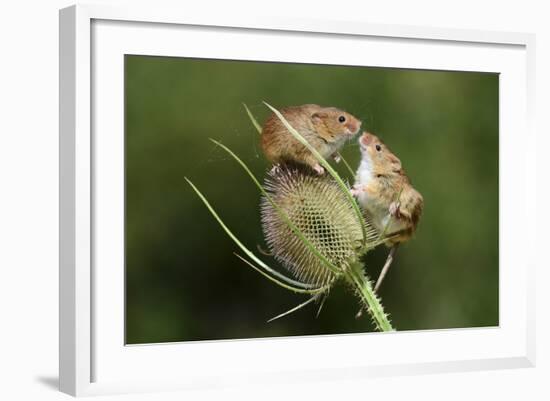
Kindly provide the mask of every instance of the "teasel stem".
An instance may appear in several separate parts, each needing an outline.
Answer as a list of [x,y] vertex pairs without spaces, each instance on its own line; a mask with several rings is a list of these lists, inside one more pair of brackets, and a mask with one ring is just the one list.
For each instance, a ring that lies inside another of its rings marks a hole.
[[355,288],[365,307],[371,316],[376,328],[380,331],[395,331],[389,320],[388,316],[384,311],[383,307],[379,299],[375,293],[372,284],[368,278],[364,273],[362,264],[357,261],[353,261],[345,272],[344,275],[345,279]]

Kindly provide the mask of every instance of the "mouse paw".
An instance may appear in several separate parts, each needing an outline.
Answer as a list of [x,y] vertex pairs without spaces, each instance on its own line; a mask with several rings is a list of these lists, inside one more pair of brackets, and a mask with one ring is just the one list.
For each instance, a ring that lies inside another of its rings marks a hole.
[[319,175],[323,175],[325,173],[325,169],[320,165],[319,164],[315,164],[313,167],[314,171]]
[[335,153],[333,156],[333,160],[337,163],[339,163],[341,161],[341,157],[339,153]]
[[392,202],[389,207],[389,211],[390,215],[391,215],[398,218],[400,217],[400,212],[399,207],[400,209],[400,202]]
[[351,195],[356,196],[357,196],[363,192],[363,189],[359,184],[355,184],[350,190]]

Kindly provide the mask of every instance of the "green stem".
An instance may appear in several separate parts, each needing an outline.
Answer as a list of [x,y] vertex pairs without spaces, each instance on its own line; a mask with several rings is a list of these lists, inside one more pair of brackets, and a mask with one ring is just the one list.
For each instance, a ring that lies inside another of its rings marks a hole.
[[379,299],[373,289],[372,284],[369,279],[365,275],[363,271],[363,267],[360,262],[353,262],[344,275],[347,281],[355,288],[365,307],[371,316],[376,327],[380,331],[392,331],[396,330],[392,326],[387,315],[384,311],[383,307]]
[[351,176],[351,179],[354,180],[356,174],[348,163],[342,155],[343,154],[339,153],[340,158],[342,162],[345,166],[349,172]]
[[245,103],[243,103],[244,109],[245,107],[246,112],[252,123],[258,132],[260,135],[262,131],[262,127],[261,126],[254,117],[249,109]]

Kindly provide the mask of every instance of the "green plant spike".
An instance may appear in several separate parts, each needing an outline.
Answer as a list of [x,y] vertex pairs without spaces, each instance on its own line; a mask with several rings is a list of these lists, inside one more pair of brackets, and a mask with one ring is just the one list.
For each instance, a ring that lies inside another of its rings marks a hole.
[[351,194],[349,189],[339,175],[318,151],[296,130],[289,123],[279,111],[267,103],[263,102],[279,119],[294,137],[308,149],[314,156],[317,160],[329,173],[336,181],[348,199],[354,210],[361,226],[364,244],[366,244],[368,239],[366,223],[362,213],[357,203]]
[[320,305],[316,314],[316,318],[318,318],[319,317],[324,305],[326,300],[328,296],[328,294],[326,293],[324,293],[324,296],[322,300],[321,301]]
[[317,249],[292,222],[284,212],[272,199],[248,167],[237,155],[224,145],[213,139],[209,139],[214,143],[223,149],[236,160],[247,173],[258,188],[262,194],[275,209],[278,214],[293,232],[307,247],[330,271],[338,277],[342,271],[332,264],[326,257],[319,253]]
[[355,177],[355,173],[348,163],[342,155],[343,154],[339,153],[339,156],[341,160],[345,166],[348,170],[351,176],[351,178],[353,178]]
[[312,285],[303,283],[291,279],[271,268],[262,261],[242,243],[240,241],[229,229],[222,220],[204,196],[192,182],[185,176],[185,179],[196,193],[210,212],[230,238],[235,242],[248,257],[258,264],[261,268],[275,276],[279,279],[284,281],[293,286],[309,290],[316,288]]
[[279,319],[292,313],[304,307],[317,299],[319,295],[315,295],[309,299],[293,308],[270,319],[267,322],[269,323],[275,320]]
[[252,123],[260,135],[262,131],[262,127],[261,126],[254,117],[249,109],[245,103],[243,103],[243,105]]

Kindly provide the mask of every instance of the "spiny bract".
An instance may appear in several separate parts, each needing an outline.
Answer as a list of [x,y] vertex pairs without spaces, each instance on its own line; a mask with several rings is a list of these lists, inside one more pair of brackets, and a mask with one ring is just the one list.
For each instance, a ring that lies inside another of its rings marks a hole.
[[[269,173],[265,181],[264,188],[272,200],[323,256],[339,269],[345,269],[356,255],[361,245],[362,237],[361,225],[349,201],[333,178],[326,174],[321,177],[305,167],[281,165]],[[335,276],[292,230],[265,196],[261,202],[261,216],[264,235],[270,251],[277,260],[299,280],[305,283],[325,285]]]

